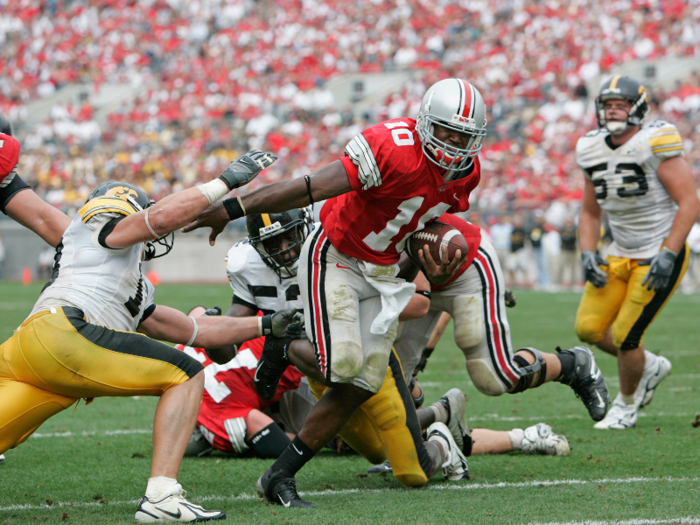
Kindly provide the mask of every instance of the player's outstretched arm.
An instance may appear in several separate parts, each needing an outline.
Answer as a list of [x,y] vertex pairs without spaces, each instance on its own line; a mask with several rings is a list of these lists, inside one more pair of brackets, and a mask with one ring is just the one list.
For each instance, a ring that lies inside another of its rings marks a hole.
[[166,306],[158,305],[150,316],[139,326],[138,331],[154,339],[175,343],[192,345],[207,348],[214,348],[237,344],[259,337],[260,331],[259,321],[257,317],[243,318],[215,317],[202,316],[194,319],[177,310]]
[[681,251],[690,230],[700,214],[700,203],[698,199],[691,171],[685,158],[678,156],[663,161],[657,171],[658,177],[674,201],[679,206],[668,237],[665,242],[665,247],[677,254]]
[[15,194],[5,207],[5,211],[8,216],[39,235],[43,240],[53,247],[57,246],[71,221],[69,217],[43,200],[29,188]]
[[214,245],[216,237],[221,233],[229,221],[246,215],[260,213],[276,213],[307,206],[313,202],[317,202],[349,192],[351,188],[347,173],[341,162],[337,160],[327,165],[310,175],[308,187],[305,177],[269,184],[242,197],[231,199],[216,203],[201,214],[195,221],[183,228],[183,232],[187,232],[204,227],[210,227],[212,231],[209,237],[210,245]]
[[143,211],[131,215],[120,221],[106,239],[107,244],[112,248],[124,248],[161,237],[190,223],[212,203],[217,201],[231,190],[248,183],[263,169],[273,163],[277,158],[271,154],[253,150],[239,159],[234,160],[218,178],[195,188],[190,188],[166,197],[153,206]]

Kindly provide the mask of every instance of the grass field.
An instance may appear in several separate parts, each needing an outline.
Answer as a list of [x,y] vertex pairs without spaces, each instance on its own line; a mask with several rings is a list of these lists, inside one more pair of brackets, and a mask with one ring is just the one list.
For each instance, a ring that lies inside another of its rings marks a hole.
[[[516,454],[470,457],[471,481],[448,483],[436,477],[424,489],[406,490],[390,476],[365,476],[368,464],[360,458],[323,451],[297,475],[299,490],[320,507],[314,510],[288,510],[261,504],[255,497],[254,483],[270,462],[256,459],[235,459],[220,455],[202,459],[185,458],[179,478],[192,501],[227,511],[229,523],[377,523],[562,524],[587,523],[643,525],[647,524],[700,523],[700,429],[691,428],[690,421],[700,408],[700,362],[697,346],[697,325],[700,297],[677,295],[649,331],[645,341],[649,349],[659,350],[673,362],[673,373],[660,388],[652,405],[641,412],[637,428],[620,432],[594,430],[583,405],[566,386],[554,383],[520,395],[489,398],[478,393],[467,377],[462,355],[451,340],[450,328],[421,378],[429,403],[453,386],[461,387],[468,396],[467,415],[472,426],[504,430],[545,421],[569,438],[573,448],[571,458],[537,457]],[[7,462],[0,467],[0,524],[49,523],[133,523],[133,514],[148,477],[152,445],[150,432],[156,399],[148,398],[111,398],[67,410],[47,422],[25,444],[7,453]],[[519,291],[517,308],[508,311],[515,344],[548,350],[575,345],[573,322],[580,295],[572,293],[551,294]],[[0,336],[4,341],[28,314],[41,287],[0,282]],[[185,309],[195,304],[226,306],[231,296],[226,286],[160,286],[156,295],[159,303]],[[613,396],[618,390],[616,361],[607,355],[595,352]]]

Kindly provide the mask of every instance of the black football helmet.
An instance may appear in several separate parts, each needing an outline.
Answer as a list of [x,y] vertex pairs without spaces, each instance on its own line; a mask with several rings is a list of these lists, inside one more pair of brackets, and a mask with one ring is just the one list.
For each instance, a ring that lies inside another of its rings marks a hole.
[[[629,125],[636,126],[640,126],[649,109],[648,96],[646,88],[638,81],[628,76],[616,75],[603,83],[599,94],[595,101],[596,105],[598,124],[601,128],[605,127],[612,133],[616,134],[624,132]],[[631,105],[626,122],[608,122],[605,115],[604,102],[613,99],[620,99],[629,101]]]
[[[250,215],[246,217],[246,225],[249,236],[249,242],[262,258],[265,263],[276,272],[280,279],[285,279],[295,277],[297,273],[299,255],[292,252],[296,247],[300,249],[313,227],[313,221],[311,212],[309,208],[294,209],[281,213]],[[288,244],[286,248],[282,249],[274,242],[282,239],[285,235]]]
[[0,114],[0,134],[4,134],[7,135],[12,136],[12,129],[10,124],[3,115]]
[[[127,183],[114,181],[102,184],[93,190],[87,198],[86,203],[98,197],[105,197],[118,198],[127,202],[133,209],[135,213],[146,209],[154,205],[156,202],[149,198],[142,189],[134,185]],[[145,257],[147,261],[167,255],[172,249],[174,242],[174,231],[150,242],[146,242]],[[159,253],[155,244],[162,246],[165,249]]]

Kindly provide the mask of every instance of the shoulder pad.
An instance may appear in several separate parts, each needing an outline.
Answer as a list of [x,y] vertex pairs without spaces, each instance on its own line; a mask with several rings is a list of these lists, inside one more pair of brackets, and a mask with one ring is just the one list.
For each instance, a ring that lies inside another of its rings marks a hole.
[[234,245],[228,252],[225,259],[226,265],[226,270],[229,275],[233,275],[241,273],[243,270],[255,265],[255,256],[262,264],[262,260],[250,243],[241,241]]
[[127,201],[117,197],[105,196],[91,200],[77,211],[82,221],[86,223],[92,218],[102,213],[115,213],[127,216],[137,212]]
[[656,121],[645,128],[650,148],[653,154],[660,157],[672,157],[683,153],[683,141],[676,127],[670,123],[662,121]]

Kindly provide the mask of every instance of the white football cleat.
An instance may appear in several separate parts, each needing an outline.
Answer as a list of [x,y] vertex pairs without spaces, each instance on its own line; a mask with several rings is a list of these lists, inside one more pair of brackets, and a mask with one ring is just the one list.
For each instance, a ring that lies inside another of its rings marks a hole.
[[137,522],[153,523],[160,522],[200,522],[212,520],[220,520],[226,518],[226,514],[218,510],[206,510],[200,506],[191,503],[185,499],[186,493],[182,488],[180,484],[176,484],[168,495],[157,501],[151,501],[145,496],[141,498],[135,516]]
[[[669,375],[672,367],[671,363],[667,358],[653,354],[645,350],[646,360],[644,371],[637,389],[634,395],[639,408],[644,408],[650,404],[654,396],[656,387]],[[650,359],[651,355],[654,358]]]
[[524,430],[524,435],[521,446],[523,451],[527,454],[540,454],[558,456],[569,456],[571,452],[570,446],[568,440],[565,436],[557,434],[553,432],[551,426],[545,423],[539,423]]
[[459,388],[453,388],[440,398],[438,402],[447,410],[448,418],[446,423],[459,449],[466,455],[470,453],[472,444],[471,431],[466,421],[465,408],[466,399],[464,394]]
[[597,429],[610,429],[621,430],[631,428],[636,425],[638,414],[637,403],[625,404],[619,392],[610,409],[604,419],[593,426]]
[[3,464],[5,462],[5,458],[4,454],[0,454],[0,464]]
[[428,441],[440,441],[447,452],[449,458],[443,463],[442,468],[443,476],[448,480],[453,481],[469,479],[468,465],[467,461],[459,447],[457,445],[450,431],[444,423],[435,422],[427,428]]

